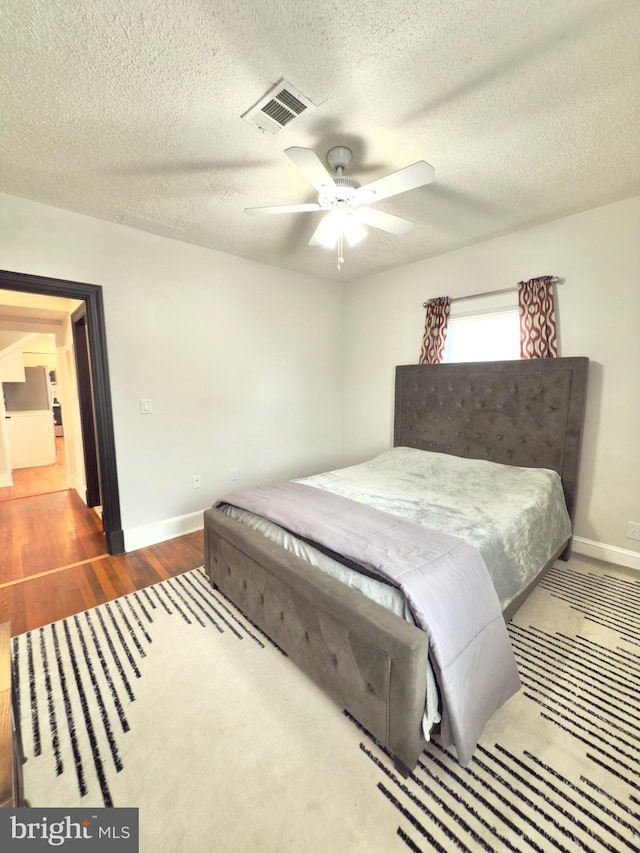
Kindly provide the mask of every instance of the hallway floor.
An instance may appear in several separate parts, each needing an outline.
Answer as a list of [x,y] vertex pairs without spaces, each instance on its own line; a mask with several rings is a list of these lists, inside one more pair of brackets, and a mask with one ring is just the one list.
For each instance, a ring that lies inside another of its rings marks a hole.
[[50,493],[69,489],[70,486],[65,451],[65,438],[60,436],[55,438],[56,446],[56,459],[53,465],[14,469],[13,474],[14,486],[0,488],[0,502],[13,500],[18,498]]
[[10,621],[12,635],[24,632],[197,567],[203,564],[203,532],[199,531],[120,556],[110,556],[106,552],[101,520],[96,512],[86,506],[75,491],[69,488],[67,470],[64,458],[64,439],[56,438],[57,458],[55,465],[14,471],[14,487],[0,488],[0,622]]

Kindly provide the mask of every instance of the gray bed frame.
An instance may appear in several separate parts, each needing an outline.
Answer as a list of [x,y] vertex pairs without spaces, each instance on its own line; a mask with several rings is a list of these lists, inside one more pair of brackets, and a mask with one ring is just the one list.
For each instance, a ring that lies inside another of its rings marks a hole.
[[[414,768],[424,745],[421,726],[425,698],[428,645],[426,634],[417,628],[214,508],[205,512],[205,569],[210,581],[289,656],[315,682],[391,752],[399,769],[405,772]],[[572,523],[574,518],[588,367],[587,358],[561,358],[544,360],[398,366],[396,370],[394,444],[521,466],[551,468],[560,474]],[[570,540],[540,572],[538,576],[559,557],[569,559]],[[529,587],[505,613],[507,620],[530,591]]]

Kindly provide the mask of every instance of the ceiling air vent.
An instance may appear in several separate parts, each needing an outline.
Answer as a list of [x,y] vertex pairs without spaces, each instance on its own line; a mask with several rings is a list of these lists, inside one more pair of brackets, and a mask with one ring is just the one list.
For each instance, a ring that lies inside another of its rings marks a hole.
[[313,107],[312,103],[290,84],[283,79],[241,117],[261,130],[273,134],[277,133],[306,110]]

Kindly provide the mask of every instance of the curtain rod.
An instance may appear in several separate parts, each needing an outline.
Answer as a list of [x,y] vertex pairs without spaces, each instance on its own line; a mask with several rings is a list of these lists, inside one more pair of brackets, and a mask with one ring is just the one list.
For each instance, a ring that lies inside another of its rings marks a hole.
[[[509,287],[500,289],[457,297],[451,298],[449,302],[454,302],[486,296],[491,296],[515,291],[518,287]],[[560,277],[556,276],[551,278],[551,283],[557,285],[564,283],[564,279]],[[423,303],[423,307],[426,308],[431,300]]]

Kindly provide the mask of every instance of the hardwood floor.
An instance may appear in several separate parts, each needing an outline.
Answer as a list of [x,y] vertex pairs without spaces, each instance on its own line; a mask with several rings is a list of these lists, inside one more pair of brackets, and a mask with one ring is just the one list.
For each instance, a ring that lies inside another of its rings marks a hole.
[[22,579],[60,567],[105,555],[105,542],[100,519],[95,511],[87,508],[75,491],[68,490],[45,495],[39,495],[0,502],[0,586],[10,581]]
[[40,466],[29,468],[14,469],[13,474],[14,485],[10,487],[0,487],[0,502],[12,500],[17,498],[43,494],[66,490],[70,487],[68,470],[66,462],[65,445],[64,437],[56,437],[56,459],[54,465]]
[[120,556],[106,555],[100,519],[94,511],[86,507],[74,491],[66,491],[7,499],[0,501],[0,622],[11,622],[11,636],[28,631],[194,568],[203,564],[203,532],[199,531]]

